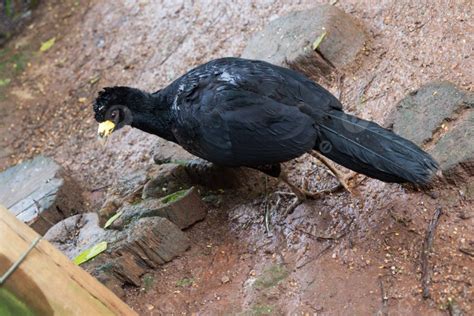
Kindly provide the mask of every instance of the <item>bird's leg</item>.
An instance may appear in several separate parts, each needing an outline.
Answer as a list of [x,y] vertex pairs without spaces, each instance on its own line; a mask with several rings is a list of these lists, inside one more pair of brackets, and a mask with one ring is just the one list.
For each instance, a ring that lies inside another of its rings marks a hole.
[[332,166],[331,161],[319,153],[315,151],[311,151],[308,153],[317,159],[327,167],[331,172],[338,180],[340,184],[344,187],[344,189],[351,193],[353,193],[348,184],[348,180],[349,180],[355,176],[357,174],[354,174],[347,176],[342,173]]
[[292,191],[295,198],[289,206],[288,206],[283,215],[283,217],[293,212],[295,208],[306,200],[306,196],[304,192],[295,185],[291,183],[286,172],[285,171],[281,171],[279,176],[278,178],[288,186],[291,190]]
[[299,188],[289,180],[287,173],[285,171],[281,171],[278,178],[288,186],[296,197],[295,199],[286,210],[285,215],[293,212],[296,207],[308,199],[316,199],[328,194],[338,191],[341,186],[336,186],[335,188],[329,189],[324,190],[316,192],[310,192],[306,190]]

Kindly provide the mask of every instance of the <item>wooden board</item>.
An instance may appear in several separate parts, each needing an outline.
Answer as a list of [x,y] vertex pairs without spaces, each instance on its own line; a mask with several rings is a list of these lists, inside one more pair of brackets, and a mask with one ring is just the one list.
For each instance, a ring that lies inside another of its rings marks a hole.
[[[28,255],[20,266],[5,283],[2,288],[15,296],[37,315],[136,315],[136,313],[103,285],[79,267],[74,264],[55,248],[45,240],[40,240],[36,246]],[[25,224],[21,222],[5,208],[0,205],[0,276],[4,274],[13,263],[28,249],[30,245],[39,235]]]

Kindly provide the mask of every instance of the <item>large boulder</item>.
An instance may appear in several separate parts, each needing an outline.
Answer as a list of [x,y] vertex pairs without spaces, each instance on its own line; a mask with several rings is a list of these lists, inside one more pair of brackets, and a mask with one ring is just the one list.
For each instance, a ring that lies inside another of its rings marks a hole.
[[82,191],[78,183],[68,176],[67,172],[51,159],[43,156],[38,156],[32,160],[26,161],[8,169],[0,174],[0,203],[9,209],[15,214],[17,218],[28,224],[40,234],[43,234],[53,225],[63,219],[79,212],[83,211]]
[[[351,63],[364,48],[367,38],[365,31],[358,21],[341,10],[331,5],[320,5],[312,9],[291,13],[270,22],[264,29],[253,36],[243,52],[242,57],[252,59],[264,60],[274,64],[292,68],[303,72],[311,77],[322,67],[319,71],[326,72],[324,68],[324,61],[328,61],[332,67],[341,68]],[[324,33],[325,35],[321,42],[317,45],[316,52],[313,45]],[[320,57],[323,57],[322,63]]]
[[401,100],[389,117],[388,122],[396,133],[408,139],[425,148],[440,164],[442,172],[447,179],[454,182],[467,180],[467,178],[474,176],[474,124],[474,93],[462,90],[449,82],[433,82],[421,87]]

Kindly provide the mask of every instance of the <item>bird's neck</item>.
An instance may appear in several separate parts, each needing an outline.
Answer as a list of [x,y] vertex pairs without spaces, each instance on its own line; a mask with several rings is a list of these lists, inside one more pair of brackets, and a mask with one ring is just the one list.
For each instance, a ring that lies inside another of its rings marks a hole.
[[163,94],[159,92],[151,94],[131,87],[126,97],[126,103],[131,111],[133,116],[131,126],[141,130],[158,136],[170,141],[176,142],[175,138],[171,131],[172,127],[172,120],[169,103],[167,99]]

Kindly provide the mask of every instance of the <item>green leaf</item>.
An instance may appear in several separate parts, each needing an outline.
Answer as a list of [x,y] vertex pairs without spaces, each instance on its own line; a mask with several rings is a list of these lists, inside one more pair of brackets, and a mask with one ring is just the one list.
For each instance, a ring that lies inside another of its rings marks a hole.
[[98,76],[91,77],[89,80],[89,83],[92,85],[98,82],[100,79],[101,78],[100,75],[96,75]]
[[92,259],[107,249],[107,242],[103,241],[88,249],[83,252],[74,258],[73,261],[75,264],[79,265]]
[[313,43],[312,45],[312,49],[315,50],[318,48],[324,39],[326,37],[327,33],[325,30]]
[[119,211],[121,212],[118,212],[114,215],[108,219],[104,226],[104,229],[106,229],[116,220],[122,215],[123,211]]
[[51,48],[55,43],[56,38],[54,37],[47,41],[42,43],[40,48],[40,52],[45,52]]
[[0,87],[7,86],[11,81],[11,79],[7,78],[5,79],[0,79]]

